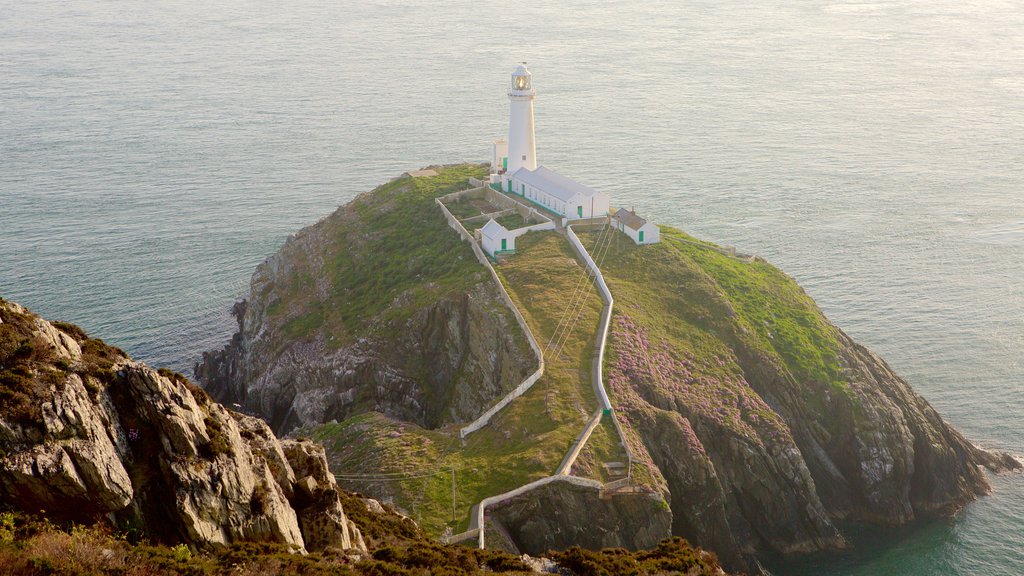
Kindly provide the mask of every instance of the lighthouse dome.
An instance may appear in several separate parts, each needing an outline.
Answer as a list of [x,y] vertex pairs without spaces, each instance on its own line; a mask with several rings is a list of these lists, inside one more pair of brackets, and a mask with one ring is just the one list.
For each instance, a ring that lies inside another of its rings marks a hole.
[[530,91],[532,88],[531,74],[527,68],[525,62],[517,66],[512,75],[512,91]]

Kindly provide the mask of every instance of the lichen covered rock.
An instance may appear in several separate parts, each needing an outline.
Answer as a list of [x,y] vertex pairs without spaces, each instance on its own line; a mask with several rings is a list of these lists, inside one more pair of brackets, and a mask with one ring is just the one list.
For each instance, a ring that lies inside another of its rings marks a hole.
[[[358,548],[342,507],[321,448],[308,441],[278,442],[264,421],[227,410],[178,374],[158,372],[70,326],[51,324],[12,303],[0,301],[0,372],[4,396],[19,399],[0,408],[0,436],[4,449],[0,462],[0,504],[30,512],[45,510],[49,517],[88,523],[102,516],[119,525],[143,526],[153,539],[207,547],[247,540],[280,542],[301,550],[319,550],[329,546],[344,549]],[[308,493],[296,489],[296,477],[315,479]]]

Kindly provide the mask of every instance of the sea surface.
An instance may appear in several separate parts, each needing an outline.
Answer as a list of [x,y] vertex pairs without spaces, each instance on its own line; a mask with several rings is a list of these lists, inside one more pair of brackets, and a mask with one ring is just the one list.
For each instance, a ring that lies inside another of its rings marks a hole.
[[[613,195],[614,203],[713,241],[763,256],[797,279],[837,325],[887,359],[946,419],[979,444],[1024,455],[1024,61],[1024,4],[1017,0],[940,0],[756,2],[752,0],[499,2],[402,0],[160,2],[0,0],[0,293],[48,317],[72,321],[145,361],[187,372],[204,351],[222,346],[233,332],[230,304],[245,295],[252,269],[292,234],[365,190],[411,169],[431,164],[488,160],[491,140],[507,130],[507,79],[516,62],[527,61],[534,74],[539,161]],[[1024,475],[994,478],[994,494],[967,507],[956,519],[897,530],[854,530],[856,550],[775,567],[779,575],[1024,575]]]

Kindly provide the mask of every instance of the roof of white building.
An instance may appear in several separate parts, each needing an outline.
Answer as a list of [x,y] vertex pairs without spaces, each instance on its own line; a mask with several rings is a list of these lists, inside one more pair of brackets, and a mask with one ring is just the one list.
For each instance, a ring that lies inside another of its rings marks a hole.
[[633,230],[638,230],[648,222],[645,219],[639,216],[635,212],[621,208],[612,217]]
[[539,166],[533,171],[523,167],[511,175],[518,180],[530,185],[563,201],[568,201],[578,194],[589,197],[599,194],[600,192],[573,180],[543,166]]
[[498,223],[492,218],[481,229],[481,234],[490,238],[496,238],[500,235],[505,235],[510,231]]

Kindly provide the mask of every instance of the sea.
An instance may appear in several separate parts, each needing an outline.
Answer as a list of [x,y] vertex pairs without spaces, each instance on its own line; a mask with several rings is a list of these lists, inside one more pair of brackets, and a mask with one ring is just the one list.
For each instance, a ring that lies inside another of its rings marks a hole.
[[[295,233],[359,194],[406,171],[434,164],[489,160],[491,142],[507,130],[509,74],[524,60],[535,76],[537,152],[541,163],[609,193],[615,204],[709,240],[764,257],[798,280],[836,325],[880,354],[952,424],[981,446],[1024,455],[1024,79],[1024,4],[1018,0],[562,1],[425,0],[247,1],[0,0],[0,294],[50,318],[71,321],[148,363],[189,373],[203,351],[220,348],[234,331],[230,305],[246,295],[253,268]],[[1024,575],[1024,474],[992,478],[993,494],[967,506],[957,517],[893,530],[849,528],[854,549],[771,566],[779,575]]]

